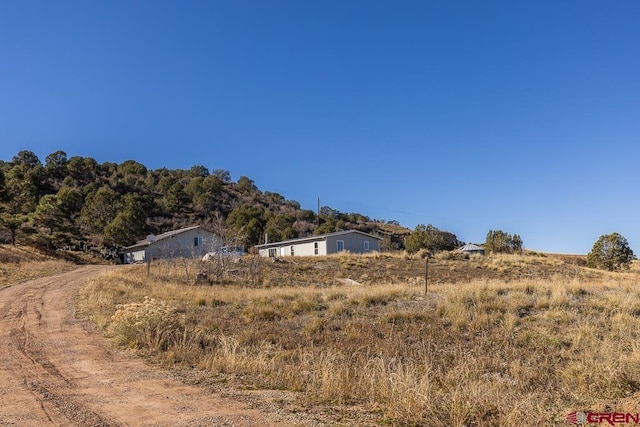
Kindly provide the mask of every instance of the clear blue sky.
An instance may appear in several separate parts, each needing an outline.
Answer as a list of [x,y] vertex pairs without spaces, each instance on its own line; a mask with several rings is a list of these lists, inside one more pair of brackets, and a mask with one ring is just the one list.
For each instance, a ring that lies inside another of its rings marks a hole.
[[133,158],[151,168],[187,168],[196,165],[229,170],[234,180],[245,174],[261,189],[279,193],[313,210],[317,201],[344,212],[359,212],[376,219],[395,220],[411,228],[422,222],[453,232],[463,241],[483,242],[489,228],[521,234],[527,249],[586,254],[600,235],[617,231],[640,253],[640,178],[640,1],[429,1],[262,1],[64,1],[4,0],[0,2],[0,159],[8,161],[20,150],[32,150],[42,159],[55,150],[117,163]]

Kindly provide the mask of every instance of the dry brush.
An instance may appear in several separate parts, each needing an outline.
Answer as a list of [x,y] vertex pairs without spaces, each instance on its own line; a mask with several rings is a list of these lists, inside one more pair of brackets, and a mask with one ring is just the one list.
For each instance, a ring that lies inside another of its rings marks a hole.
[[[297,393],[298,401],[310,409],[330,406],[335,410],[357,407],[380,423],[393,425],[468,426],[564,425],[568,412],[610,405],[619,409],[632,404],[640,388],[640,345],[640,295],[637,288],[638,272],[603,274],[553,258],[518,256],[434,260],[434,283],[427,298],[423,294],[423,260],[404,256],[342,256],[317,259],[295,259],[295,263],[262,265],[260,280],[249,284],[241,278],[213,286],[197,286],[162,272],[163,277],[147,276],[144,267],[128,267],[93,280],[80,295],[83,309],[121,344],[140,349],[160,362],[196,367],[233,386],[289,390]],[[345,285],[336,278],[351,278],[361,285]],[[150,315],[141,320],[138,315],[147,310],[163,316]]]

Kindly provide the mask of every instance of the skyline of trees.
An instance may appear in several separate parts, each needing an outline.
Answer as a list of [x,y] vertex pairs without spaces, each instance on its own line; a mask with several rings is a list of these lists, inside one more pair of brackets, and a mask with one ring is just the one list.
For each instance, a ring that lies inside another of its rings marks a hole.
[[[0,161],[0,242],[31,244],[49,249],[99,247],[120,247],[130,245],[152,233],[157,234],[196,224],[210,227],[221,221],[236,235],[241,236],[241,242],[245,247],[270,242],[352,229],[381,235],[388,249],[405,249],[411,254],[423,249],[433,252],[453,249],[462,244],[454,233],[429,225],[420,224],[411,232],[396,221],[377,221],[359,213],[343,213],[324,205],[319,216],[312,210],[302,209],[297,201],[289,200],[275,192],[261,191],[249,177],[242,176],[234,183],[228,170],[210,169],[202,165],[195,165],[188,169],[150,169],[135,160],[127,160],[119,164],[109,162],[99,163],[91,157],[69,156],[60,149],[46,156],[44,165],[32,151],[24,150],[16,154],[10,162]],[[521,236],[490,229],[484,245],[488,252],[520,252],[523,247]]]

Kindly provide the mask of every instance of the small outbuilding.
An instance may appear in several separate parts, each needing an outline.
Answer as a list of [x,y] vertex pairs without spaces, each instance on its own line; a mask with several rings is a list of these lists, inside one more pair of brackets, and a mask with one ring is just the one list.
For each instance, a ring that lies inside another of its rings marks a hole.
[[347,251],[351,253],[359,253],[380,252],[380,247],[381,237],[376,236],[356,230],[347,230],[338,232],[293,239],[260,245],[255,246],[259,254],[264,257],[312,256],[319,256],[332,254]]
[[191,258],[200,258],[205,254],[216,250],[223,246],[220,238],[200,226],[194,226],[160,234],[156,236],[150,235],[146,238],[124,249],[122,253],[122,258],[124,263],[148,262],[152,259]]
[[485,252],[484,248],[480,246],[475,244],[469,243],[457,249],[457,253],[458,252],[469,254],[478,254],[483,255],[486,253]]

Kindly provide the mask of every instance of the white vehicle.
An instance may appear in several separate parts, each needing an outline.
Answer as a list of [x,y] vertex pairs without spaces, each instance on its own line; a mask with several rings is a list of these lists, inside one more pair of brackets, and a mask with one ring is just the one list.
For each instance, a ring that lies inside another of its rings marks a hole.
[[219,256],[241,256],[245,255],[245,251],[242,247],[232,246],[227,247],[222,247],[218,249],[213,252],[209,252],[203,256],[202,260],[207,261]]

